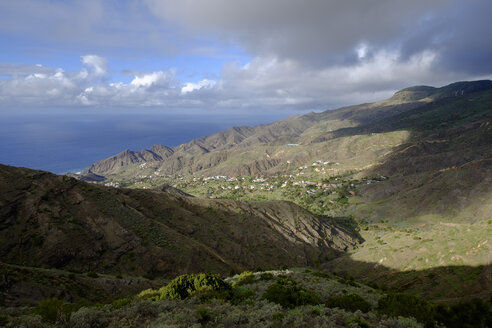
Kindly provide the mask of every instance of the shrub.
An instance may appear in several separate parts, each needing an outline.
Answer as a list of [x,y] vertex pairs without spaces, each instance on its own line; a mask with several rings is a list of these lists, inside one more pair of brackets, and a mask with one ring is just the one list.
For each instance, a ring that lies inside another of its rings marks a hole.
[[30,315],[26,316],[16,317],[11,317],[7,327],[13,327],[40,328],[48,328],[48,324],[45,323],[39,315]]
[[238,286],[233,289],[231,295],[230,300],[232,304],[237,305],[242,303],[249,299],[250,299],[255,295],[255,291],[254,290],[243,287]]
[[281,312],[276,312],[272,314],[272,320],[277,321],[282,321],[284,317],[284,314]]
[[306,290],[299,286],[297,286],[296,282],[288,278],[279,278],[276,282],[268,287],[263,296],[263,299],[279,304],[283,307],[288,308],[293,308],[302,305],[315,305],[321,303],[319,298],[314,292]]
[[132,303],[132,300],[128,298],[124,298],[122,299],[118,299],[113,301],[111,304],[113,308],[120,308],[124,306]]
[[348,285],[355,287],[359,287],[359,284],[356,282],[355,281],[353,277],[348,277],[350,278],[341,277],[343,278],[339,278],[338,281],[339,282],[343,284]]
[[155,300],[159,300],[160,298],[160,294],[159,290],[153,289],[146,289],[139,293],[138,296],[139,298]]
[[70,303],[66,303],[61,300],[54,298],[40,301],[38,307],[34,311],[34,313],[39,315],[45,321],[51,323],[55,323],[61,320],[66,320],[70,318],[71,313],[77,311],[80,307],[80,305]]
[[371,309],[371,305],[363,298],[357,294],[354,293],[340,296],[333,296],[329,297],[325,304],[328,307],[332,308],[336,307],[352,312],[359,310],[365,313],[369,312]]
[[364,320],[360,318],[354,318],[346,322],[346,326],[349,327],[369,328],[370,328],[370,325]]
[[315,271],[310,273],[313,274],[311,275],[318,277],[328,279],[332,279],[332,276],[331,278],[330,274],[320,271]]
[[174,279],[166,286],[156,291],[151,289],[143,291],[138,296],[142,298],[149,298],[153,300],[160,300],[165,298],[174,299],[184,299],[194,293],[208,291],[230,291],[231,287],[228,283],[224,282],[218,275],[199,273],[201,274],[188,274],[182,275]]
[[99,277],[98,273],[94,272],[88,272],[87,275],[88,277],[93,278],[97,278]]
[[260,275],[260,280],[271,280],[275,277],[274,276],[272,273],[268,272],[265,272]]
[[391,318],[384,319],[380,324],[380,326],[384,327],[401,328],[422,328],[422,324],[419,323],[413,318],[397,317],[399,318],[389,317]]
[[403,294],[388,294],[388,295],[379,299],[378,304],[378,312],[393,317],[403,316],[404,317],[413,317],[418,321],[430,327],[434,326],[435,316],[435,308],[430,302],[415,296]]
[[254,274],[250,271],[243,271],[239,276],[236,282],[232,284],[234,285],[232,286],[240,286],[246,284],[252,283],[255,281],[255,277]]
[[461,327],[492,327],[492,307],[488,304],[479,299],[473,299],[473,300],[456,304],[450,307],[438,306],[436,310],[436,320],[441,323],[450,328]]
[[196,311],[199,316],[198,322],[203,325],[207,323],[211,318],[210,314],[209,313],[206,308],[200,307],[202,308],[198,308]]
[[73,313],[70,319],[70,327],[75,328],[100,328],[107,327],[109,323],[109,319],[105,317],[105,313],[101,309],[97,308],[91,308],[85,307],[78,310],[77,312]]

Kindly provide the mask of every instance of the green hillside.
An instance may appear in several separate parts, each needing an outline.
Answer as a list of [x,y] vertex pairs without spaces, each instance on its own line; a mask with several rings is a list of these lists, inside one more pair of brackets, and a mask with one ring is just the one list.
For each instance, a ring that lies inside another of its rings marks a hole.
[[[270,128],[278,135],[289,135],[284,139],[270,139],[264,142],[230,144],[227,150],[211,150],[198,157],[193,163],[212,157],[219,158],[217,164],[196,171],[193,166],[183,164],[180,174],[171,174],[173,166],[163,168],[158,164],[149,171],[144,168],[130,169],[125,173],[108,175],[106,182],[134,188],[158,188],[165,182],[199,197],[263,201],[268,200],[290,200],[315,213],[339,218],[342,222],[348,218],[356,219],[365,242],[348,256],[339,258],[327,267],[351,271],[368,282],[374,279],[397,287],[401,279],[388,279],[387,271],[367,270],[360,263],[372,263],[402,272],[418,272],[448,266],[465,268],[435,281],[425,279],[424,285],[409,284],[435,298],[452,298],[475,294],[486,299],[492,289],[489,268],[492,251],[492,152],[492,94],[490,81],[455,83],[441,88],[415,87],[404,89],[385,101],[294,117],[269,125],[246,130],[249,136],[241,140],[257,140]],[[463,289],[459,271],[465,276],[478,277],[469,287]],[[183,173],[184,168],[189,169],[188,175]],[[409,282],[416,277],[408,275]],[[204,146],[205,138],[199,141]]]
[[[58,176],[45,172],[0,165],[0,323],[15,326],[117,327],[121,326],[178,327],[202,326],[217,327],[323,327],[491,327],[492,286],[492,81],[457,82],[440,88],[420,86],[403,89],[387,100],[296,116],[267,125],[234,128],[172,148],[159,145],[140,151],[126,151],[93,164],[79,175]],[[178,276],[191,273],[203,273],[195,276]]]

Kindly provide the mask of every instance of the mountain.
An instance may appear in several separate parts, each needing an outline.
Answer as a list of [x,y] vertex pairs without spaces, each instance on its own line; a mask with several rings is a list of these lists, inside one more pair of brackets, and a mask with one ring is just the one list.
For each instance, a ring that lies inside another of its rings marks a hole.
[[[10,304],[19,304],[33,290],[43,290],[35,299],[66,293],[75,300],[82,297],[76,292],[87,287],[93,300],[107,298],[110,292],[98,294],[93,282],[87,279],[87,272],[96,272],[117,292],[124,283],[132,283],[135,290],[146,288],[153,283],[135,276],[168,277],[187,272],[227,272],[247,269],[313,265],[359,278],[368,283],[382,283],[397,290],[414,291],[429,298],[456,299],[475,296],[486,299],[491,286],[490,259],[492,238],[492,81],[456,82],[441,88],[422,86],[403,89],[387,100],[287,118],[271,124],[254,127],[237,127],[172,148],[158,145],[140,152],[127,151],[92,165],[76,178],[124,184],[137,188],[142,181],[153,181],[153,190],[110,188],[44,172],[5,166],[0,167],[0,251],[3,276],[0,289]],[[195,178],[199,188],[216,188],[231,192],[222,199],[206,199],[191,196],[192,190],[169,187]],[[316,203],[317,215],[286,201],[241,202],[237,186],[247,199],[258,193],[265,199],[305,199],[303,207]],[[275,178],[275,191],[255,189],[251,181]],[[355,218],[361,229],[359,236],[348,217]],[[70,282],[68,270],[74,271],[76,285]],[[293,191],[288,198],[281,190]],[[290,189],[281,189],[288,181]],[[62,280],[65,288],[56,288]],[[123,275],[123,282],[114,276]]]
[[112,181],[131,183],[135,178],[155,179],[179,174],[199,176],[212,176],[216,175],[235,176],[269,175],[281,173],[298,174],[297,167],[308,166],[319,160],[335,164],[326,175],[318,174],[318,178],[351,174],[353,179],[386,176],[389,180],[376,184],[360,186],[358,193],[362,200],[340,215],[351,215],[357,218],[384,219],[388,217],[407,218],[425,215],[438,215],[457,218],[488,218],[489,208],[491,167],[492,81],[458,82],[439,88],[424,86],[410,87],[397,92],[388,100],[297,116],[266,125],[234,128],[166,150],[167,157],[130,164],[126,155],[117,164],[106,170],[108,159],[95,163],[83,172],[82,177],[98,174]]
[[[292,117],[272,124],[236,130],[232,129],[176,147],[174,153],[165,160],[149,163],[146,168],[130,165],[113,174],[100,173],[108,180],[137,188],[143,186],[159,188],[163,183],[177,185],[186,192],[196,195],[237,199],[289,199],[319,214],[353,218],[359,223],[364,243],[349,255],[337,258],[327,268],[349,274],[369,282],[376,280],[397,288],[403,282],[375,270],[380,266],[408,273],[406,282],[428,297],[446,297],[457,299],[468,292],[485,299],[492,283],[489,264],[492,251],[492,113],[492,81],[456,82],[440,88],[420,86],[403,89],[384,101]],[[468,268],[436,274],[430,274],[424,288],[415,282],[422,281],[422,271],[445,267]],[[207,180],[217,175],[244,177],[235,182]],[[260,190],[260,183],[253,185],[254,176],[264,177],[272,190]],[[199,145],[201,152],[187,151]]]
[[[135,152],[127,150],[110,158],[95,163],[82,171],[82,176],[93,174],[109,177],[131,178],[140,175],[163,175],[192,174],[206,176],[220,174],[230,176],[269,174],[288,171],[296,166],[306,164],[323,157],[339,162],[348,170],[356,170],[375,163],[382,154],[388,153],[408,140],[408,130],[398,129],[389,129],[384,135],[380,134],[372,138],[367,134],[367,130],[360,129],[361,134],[339,135],[348,128],[359,128],[370,125],[373,129],[375,124],[391,124],[391,118],[400,119],[405,112],[412,116],[419,107],[424,112],[434,104],[451,103],[472,97],[477,94],[487,92],[492,89],[492,81],[457,82],[440,88],[424,86],[412,87],[396,92],[392,98],[379,102],[346,107],[335,110],[295,116],[270,124],[253,127],[236,127],[171,148],[155,144],[150,150]],[[420,123],[414,120],[409,128],[417,127]],[[360,140],[363,134],[366,140]]]
[[[0,165],[0,254],[3,279],[0,283],[3,305],[20,304],[27,299],[33,301],[61,294],[75,300],[82,298],[100,299],[112,294],[84,295],[79,284],[73,287],[68,278],[64,280],[63,287],[59,286],[60,276],[67,277],[63,272],[85,273],[90,272],[113,276],[106,285],[113,286],[116,291],[121,283],[114,276],[170,277],[180,273],[205,272],[227,273],[246,269],[312,265],[328,261],[360,243],[360,236],[349,226],[343,226],[329,218],[315,215],[292,203],[279,201],[250,203],[230,200],[210,200],[193,197],[169,187],[161,190],[135,190],[104,187],[76,180],[67,176],[57,176],[46,172]],[[140,286],[148,288],[149,282],[131,279],[133,293]],[[40,276],[51,283],[37,288]],[[21,271],[24,278],[18,279]],[[89,290],[97,292],[97,287]]]

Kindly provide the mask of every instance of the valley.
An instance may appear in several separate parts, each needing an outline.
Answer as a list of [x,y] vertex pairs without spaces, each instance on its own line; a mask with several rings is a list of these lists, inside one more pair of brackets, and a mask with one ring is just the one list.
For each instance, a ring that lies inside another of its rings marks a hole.
[[[106,305],[103,312],[93,307],[94,303],[124,302],[121,309],[172,307],[177,315],[172,321],[145,312],[129,327],[145,323],[187,325],[226,325],[243,321],[244,325],[256,326],[258,306],[273,307],[263,320],[271,327],[292,324],[296,320],[286,306],[265,302],[266,290],[281,282],[301,295],[312,293],[313,303],[299,303],[301,322],[335,321],[338,325],[358,324],[418,327],[444,318],[448,314],[471,308],[475,301],[489,311],[492,286],[492,81],[457,82],[440,88],[412,87],[398,91],[390,100],[295,116],[267,125],[234,128],[172,148],[159,145],[140,151],[127,150],[89,166],[80,173],[59,176],[46,172],[0,165],[0,234],[2,314],[14,319],[30,313],[12,310],[23,304],[40,309],[41,300],[50,300],[52,306],[65,307],[59,300],[77,305],[71,320],[80,308],[113,323],[132,319],[116,305]],[[226,290],[208,295],[210,286],[183,301],[162,299],[151,303],[144,295],[156,295],[171,279],[193,273],[215,274],[226,280]],[[416,312],[399,312],[394,319],[382,315],[385,301],[419,304],[431,313],[415,321]],[[366,311],[362,314],[342,302],[360,302]],[[241,308],[248,313],[242,320],[228,316]],[[247,276],[246,290],[235,282]],[[405,301],[391,299],[403,292]]]
[[[176,173],[159,162],[150,161],[120,166],[119,173],[110,173],[102,183],[132,188],[155,188],[167,184],[199,197],[210,198],[265,201],[270,200],[289,200],[317,214],[343,219],[348,218],[356,221],[365,242],[351,255],[356,260],[383,264],[397,270],[421,270],[446,265],[489,265],[491,260],[492,204],[492,111],[492,95],[489,81],[455,83],[441,88],[414,87],[399,91],[389,100],[296,117],[265,126],[247,129],[231,130],[181,146],[180,150],[199,144],[206,149],[207,139],[213,141],[213,150],[204,151],[204,156],[224,158],[224,163],[219,163],[214,167],[197,169],[196,164],[181,167]],[[242,175],[231,174],[239,171],[230,169],[237,160],[249,172],[257,170],[256,174]],[[277,135],[265,141],[264,133],[275,128]],[[251,134],[243,139],[236,137],[238,132]],[[255,159],[253,165],[248,167],[248,155]],[[219,140],[227,146],[217,146]],[[170,158],[176,153],[169,150]],[[252,135],[252,129],[260,132]],[[95,171],[102,175],[107,171]],[[97,168],[97,163],[88,170]]]

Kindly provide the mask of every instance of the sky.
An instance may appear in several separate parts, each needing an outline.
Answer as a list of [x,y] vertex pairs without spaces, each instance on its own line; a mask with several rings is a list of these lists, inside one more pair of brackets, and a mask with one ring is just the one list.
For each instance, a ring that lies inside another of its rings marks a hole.
[[169,110],[237,111],[255,113],[267,110],[312,111],[384,99],[401,88],[416,85],[440,86],[459,80],[489,79],[492,75],[492,41],[489,34],[492,29],[492,0],[371,0],[195,0],[17,0],[0,2],[0,111],[14,111],[20,108],[62,108],[67,111],[83,111],[88,108],[113,109],[123,108],[139,111],[154,108]]

